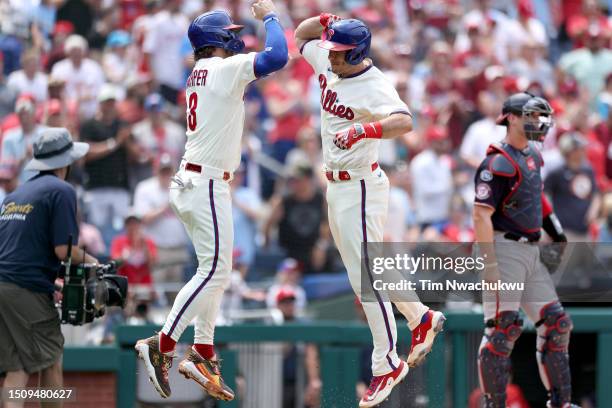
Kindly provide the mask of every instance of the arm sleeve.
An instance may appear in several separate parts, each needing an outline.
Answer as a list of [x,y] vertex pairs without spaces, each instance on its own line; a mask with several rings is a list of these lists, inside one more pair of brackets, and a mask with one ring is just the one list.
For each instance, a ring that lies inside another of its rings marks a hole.
[[307,62],[311,65],[314,71],[318,74],[326,72],[329,65],[328,54],[329,56],[329,51],[318,47],[320,40],[310,40],[303,44],[300,51],[303,56]]
[[478,169],[475,176],[475,204],[485,205],[496,209],[504,198],[508,189],[508,183],[510,178],[493,174],[489,169],[489,161],[492,156],[488,156],[481,164]]
[[67,244],[69,236],[72,236],[72,244],[77,246],[79,237],[79,231],[76,214],[76,193],[71,186],[66,186],[54,192],[51,203],[52,214],[51,223],[52,238],[54,247]]
[[264,18],[264,24],[266,31],[266,38],[264,50],[256,54],[254,64],[254,71],[257,78],[270,74],[283,68],[286,64],[288,60],[288,51],[287,42],[282,28],[275,14],[270,14]]

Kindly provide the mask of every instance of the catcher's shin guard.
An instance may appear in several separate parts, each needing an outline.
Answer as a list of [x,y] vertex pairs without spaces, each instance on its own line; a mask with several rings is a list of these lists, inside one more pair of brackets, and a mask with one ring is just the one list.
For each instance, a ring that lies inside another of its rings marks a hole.
[[486,326],[485,333],[480,347],[478,363],[479,367],[479,376],[481,389],[485,398],[485,408],[501,408],[505,407],[506,397],[506,389],[510,375],[510,355],[516,341],[522,332],[522,321],[516,311],[504,311],[499,314],[497,319],[487,321]]
[[571,379],[568,350],[570,335],[573,326],[570,317],[565,313],[561,304],[557,301],[544,306],[539,314],[541,318],[536,324],[538,337],[537,342],[537,360],[542,381],[549,394],[551,407],[562,407],[571,402]]

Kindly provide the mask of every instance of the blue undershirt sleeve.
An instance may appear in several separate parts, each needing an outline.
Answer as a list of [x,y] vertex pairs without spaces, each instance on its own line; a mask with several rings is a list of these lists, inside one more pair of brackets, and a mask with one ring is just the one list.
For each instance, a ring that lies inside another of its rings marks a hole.
[[256,54],[254,64],[254,71],[257,78],[270,74],[283,68],[286,64],[288,60],[288,49],[286,39],[278,18],[275,14],[271,13],[264,17],[264,24],[266,31],[266,37],[264,50]]

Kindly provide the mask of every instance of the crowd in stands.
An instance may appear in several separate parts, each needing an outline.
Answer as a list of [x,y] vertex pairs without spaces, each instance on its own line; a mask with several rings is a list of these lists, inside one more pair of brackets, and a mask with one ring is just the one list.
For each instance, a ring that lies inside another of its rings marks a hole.
[[[294,43],[293,30],[301,20],[324,11],[362,19],[373,29],[371,59],[391,79],[413,113],[414,131],[396,140],[382,142],[379,162],[391,180],[389,217],[385,232],[386,241],[433,241],[468,242],[474,239],[471,223],[474,172],[491,143],[502,140],[505,129],[494,124],[506,96],[522,90],[547,97],[555,111],[555,124],[543,145],[545,188],[572,240],[612,242],[612,2],[604,0],[280,0],[275,2],[289,43],[290,61],[283,71],[252,83],[245,95],[247,109],[241,165],[232,184],[235,238],[234,259],[237,275],[231,286],[248,300],[273,305],[287,289],[276,284],[276,293],[261,294],[245,285],[262,277],[252,270],[264,253],[279,254],[268,276],[280,269],[277,281],[287,283],[302,309],[307,298],[299,284],[301,275],[343,271],[327,222],[319,127],[320,91],[318,82]],[[186,33],[189,22],[199,13],[221,7],[231,12],[236,23],[245,25],[242,34],[248,52],[263,47],[263,27],[251,17],[248,1],[229,0],[0,0],[0,198],[33,175],[22,169],[32,155],[32,143],[45,125],[69,128],[74,138],[91,144],[88,156],[71,171],[70,180],[79,190],[82,244],[102,259],[119,258],[134,290],[133,297],[161,303],[156,284],[182,285],[195,271],[196,263],[189,239],[168,203],[168,187],[183,154],[185,142],[185,82],[194,60]]]

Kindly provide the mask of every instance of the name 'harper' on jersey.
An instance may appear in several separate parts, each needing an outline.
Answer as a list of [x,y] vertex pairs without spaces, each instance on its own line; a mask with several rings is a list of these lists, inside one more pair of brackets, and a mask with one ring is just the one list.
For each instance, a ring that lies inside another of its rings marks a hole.
[[203,86],[205,86],[208,73],[208,69],[194,69],[187,79],[186,87]]

